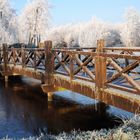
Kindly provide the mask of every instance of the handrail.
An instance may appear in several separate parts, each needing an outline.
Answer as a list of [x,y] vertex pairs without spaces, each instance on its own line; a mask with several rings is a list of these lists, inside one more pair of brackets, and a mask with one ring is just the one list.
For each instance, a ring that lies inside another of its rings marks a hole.
[[[105,48],[103,40],[102,40],[98,42],[98,46],[96,49],[95,47],[91,48],[52,48],[52,42],[46,42],[45,47],[46,48],[23,48],[25,47],[19,48],[6,48],[0,49],[0,58],[1,64],[5,64],[5,71],[7,68],[8,63],[14,65],[14,66],[18,65],[22,65],[23,68],[30,67],[34,68],[35,72],[37,70],[43,69],[45,73],[45,78],[43,79],[51,79],[51,83],[53,84],[51,77],[55,73],[64,73],[71,79],[69,80],[81,79],[87,81],[94,82],[98,91],[107,87],[112,87],[109,85],[112,85],[112,81],[116,80],[118,78],[123,77],[126,81],[126,83],[130,84],[132,87],[128,89],[134,89],[135,93],[139,93],[140,89],[139,87],[139,83],[133,79],[132,75],[128,75],[131,74],[136,75],[135,68],[139,68],[140,60],[140,48],[138,47],[131,48],[121,47],[123,48],[117,47],[109,47]],[[127,64],[121,65],[121,62],[118,62],[123,59],[123,63],[127,60],[131,60],[131,63],[128,62]],[[107,75],[111,70],[108,68],[112,68],[112,71],[113,75],[109,77]],[[118,86],[122,91],[122,89],[127,90],[127,88],[123,88],[123,86],[119,87],[116,83],[116,90]],[[46,80],[48,84],[49,84],[50,80]]]
[[52,49],[58,49],[71,50],[75,50],[76,49],[77,50],[88,49],[86,50],[91,49],[97,49],[97,47],[56,47]]
[[133,52],[138,51],[140,51],[140,47],[107,47],[103,49],[107,51],[108,50],[115,50],[118,51],[116,50],[121,51],[135,51]]

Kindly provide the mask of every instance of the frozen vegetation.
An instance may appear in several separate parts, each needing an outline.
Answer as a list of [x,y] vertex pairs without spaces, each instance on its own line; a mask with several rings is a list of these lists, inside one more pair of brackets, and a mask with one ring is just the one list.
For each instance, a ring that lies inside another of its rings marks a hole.
[[22,11],[21,13],[18,17],[18,36],[19,42],[27,43],[31,43],[34,38],[38,39],[38,41],[45,40],[45,39],[49,25],[49,5],[47,0],[32,0],[32,1],[28,3]]
[[[44,135],[42,134],[38,137],[31,137],[24,139],[23,137],[22,140],[140,140],[140,116],[136,115],[138,116],[134,116],[132,119],[128,120],[124,120],[124,124],[121,126],[117,128],[111,129],[109,130],[103,129],[99,131],[73,131],[70,133],[66,133],[64,132],[56,136],[54,135]],[[3,140],[13,140],[7,136],[6,138],[3,138]]]
[[[105,22],[98,18],[93,18],[89,21],[84,23],[71,24],[54,27],[49,26],[49,21],[50,17],[49,10],[50,7],[47,0],[32,0],[28,2],[24,9],[23,9],[19,15],[17,15],[16,11],[11,5],[9,0],[0,0],[0,44],[5,43],[5,42],[10,44],[15,43],[32,43],[32,40],[36,45],[35,41],[39,41],[52,40],[54,47],[59,47],[63,46],[68,47],[96,47],[96,43],[98,39],[104,39],[106,42],[106,46],[125,46],[127,47],[140,46],[140,13],[133,8],[128,8],[124,15],[124,20],[122,23],[116,24]],[[123,125],[117,128],[112,129],[108,130],[92,131],[83,132],[79,131],[73,131],[70,133],[62,133],[56,136],[54,135],[42,135],[39,137],[31,137],[27,139],[32,140],[37,140],[35,139],[43,140],[47,139],[54,140],[110,140],[136,140],[140,139],[140,116],[136,116],[130,120],[125,120]],[[7,137],[2,139],[11,140]],[[33,39],[36,38],[37,40]]]
[[133,8],[128,8],[125,13],[124,16],[124,22],[123,22],[119,24],[114,24],[105,22],[97,18],[93,18],[89,21],[84,23],[74,24],[65,25],[57,27],[52,28],[48,31],[47,38],[53,41],[55,47],[56,46],[63,46],[65,43],[65,46],[70,47],[96,47],[96,43],[98,39],[104,39],[106,42],[106,46],[110,46],[108,47],[115,46],[125,46],[127,47],[140,46],[140,39],[139,41],[140,35],[140,14]]
[[12,8],[8,0],[0,0],[0,43],[4,43],[5,42],[9,43],[13,43],[17,41],[17,27],[16,29],[17,22],[16,17],[17,19],[16,12],[14,9],[15,8]]
[[16,11],[11,5],[11,0],[0,0],[0,42],[1,44],[6,42],[7,43],[11,44],[12,43],[26,43],[26,44],[31,42],[36,43],[35,41],[39,41],[46,40],[46,36],[49,25],[49,5],[47,0],[33,0],[29,1],[19,15],[17,15]]
[[16,15],[16,10],[12,7],[9,0],[0,0],[0,42],[1,44],[5,42],[8,43],[24,43],[28,44],[32,43],[37,44],[37,42],[48,40],[52,40],[54,47],[62,47],[60,46],[69,47],[96,47],[96,43],[98,39],[105,39],[106,43],[106,46],[125,46],[127,47],[140,46],[140,13],[133,8],[128,8],[124,13],[124,20],[120,23],[116,24],[105,22],[98,18],[92,18],[91,20],[84,23],[70,24],[54,27],[50,25],[50,5],[47,0],[30,0],[23,9],[20,14]]

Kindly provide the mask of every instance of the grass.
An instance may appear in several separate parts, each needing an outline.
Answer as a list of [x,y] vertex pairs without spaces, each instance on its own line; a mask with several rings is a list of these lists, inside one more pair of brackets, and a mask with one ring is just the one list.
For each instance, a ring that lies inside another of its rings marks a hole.
[[[120,126],[116,128],[107,130],[106,129],[102,129],[99,131],[72,131],[71,133],[67,133],[63,132],[56,136],[57,135],[44,135],[42,134],[38,137],[31,137],[24,139],[24,138],[21,140],[140,140],[140,115],[135,115],[134,117],[129,120],[122,120],[124,121],[123,125]],[[5,138],[2,139],[4,140],[14,140],[7,137]]]

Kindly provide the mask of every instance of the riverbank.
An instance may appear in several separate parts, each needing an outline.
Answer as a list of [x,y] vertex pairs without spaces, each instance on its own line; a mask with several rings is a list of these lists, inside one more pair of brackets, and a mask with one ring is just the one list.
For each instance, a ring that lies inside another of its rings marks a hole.
[[[62,133],[57,136],[52,136],[48,137],[48,139],[55,140],[140,140],[140,115],[136,115],[138,116],[134,116],[132,119],[128,120],[124,120],[124,124],[123,125],[118,127],[118,128],[111,129],[109,130],[103,129],[99,131],[94,131],[80,132],[74,131],[70,133],[72,134]],[[42,138],[44,137],[43,135]]]
[[[64,132],[56,136],[54,135],[42,135],[39,137],[32,137],[24,139],[24,138],[21,140],[140,140],[140,115],[137,115],[132,118],[133,119],[128,120],[124,120],[124,124],[123,125],[113,129],[108,130],[104,129],[103,129],[99,131],[85,131],[87,132],[81,131],[73,131],[69,134]],[[13,140],[8,138],[3,138],[3,140]]]

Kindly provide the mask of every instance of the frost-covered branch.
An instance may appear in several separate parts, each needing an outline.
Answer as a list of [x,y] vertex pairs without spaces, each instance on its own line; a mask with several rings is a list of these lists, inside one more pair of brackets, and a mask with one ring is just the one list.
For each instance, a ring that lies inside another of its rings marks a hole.
[[13,43],[17,41],[17,22],[15,10],[11,7],[10,2],[9,0],[0,0],[0,42],[1,44],[6,42],[7,43]]
[[95,18],[90,21],[86,23],[74,24],[70,24],[57,27],[51,29],[47,35],[47,39],[52,40],[54,46],[59,46],[60,48],[64,43],[66,47],[96,47],[96,43],[98,39],[105,39],[106,43],[106,46],[111,46],[116,44],[114,43],[120,43],[120,37],[119,30],[114,26],[112,24],[106,23],[96,18]]
[[121,37],[123,44],[127,47],[140,46],[140,14],[133,8],[128,8],[125,13],[125,22],[123,23],[121,29],[120,27],[121,31]]
[[21,42],[28,43],[32,43],[36,44],[38,42],[42,41],[46,39],[46,35],[49,23],[49,5],[47,0],[32,0],[31,2],[26,5],[21,14],[18,18],[19,18],[18,22],[19,26],[19,41]]

